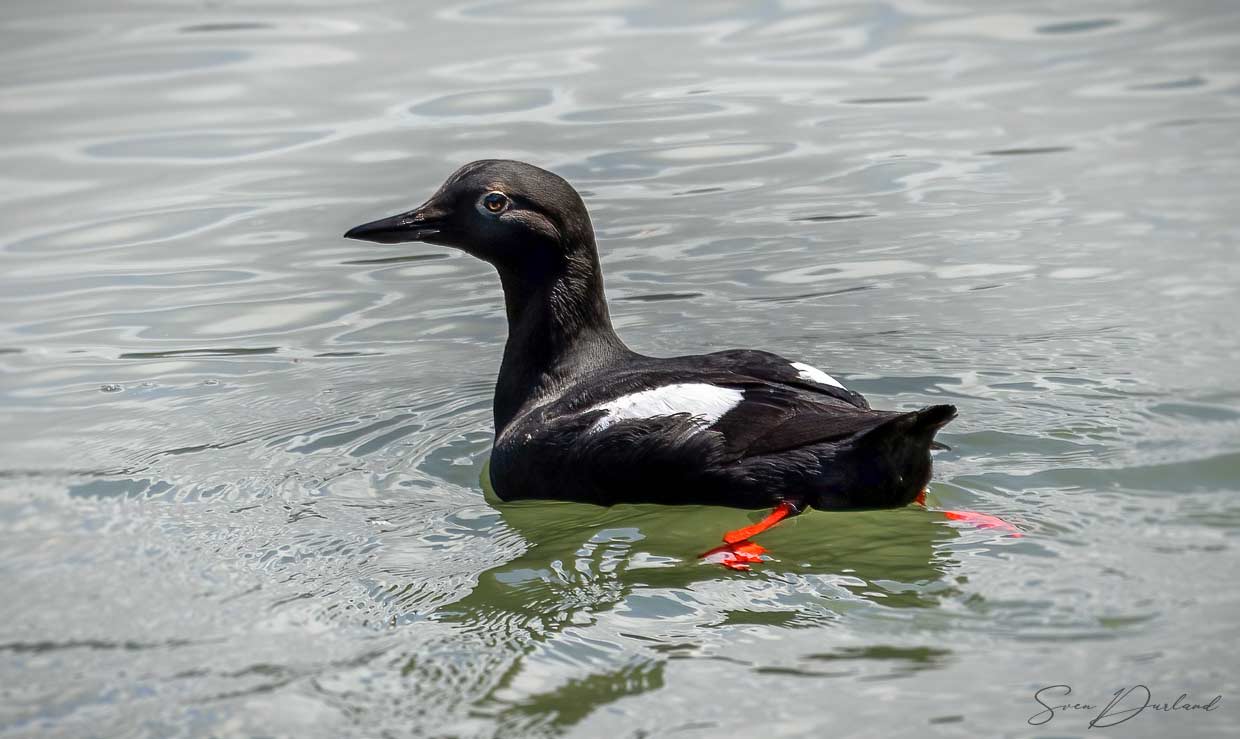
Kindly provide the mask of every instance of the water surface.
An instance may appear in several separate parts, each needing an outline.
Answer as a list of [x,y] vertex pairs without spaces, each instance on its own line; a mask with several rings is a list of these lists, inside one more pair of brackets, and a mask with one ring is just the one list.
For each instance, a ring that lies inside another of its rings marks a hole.
[[[941,1],[691,4],[478,2],[455,5],[294,0],[249,4],[136,1],[114,6],[9,0],[0,26],[0,498],[0,734],[7,736],[1092,736],[1081,713],[1031,727],[1036,689],[1068,683],[1085,703],[1144,682],[1159,700],[1224,698],[1212,713],[1141,714],[1108,736],[1220,736],[1236,726],[1240,502],[1239,258],[1240,17],[1228,2],[972,3]],[[585,193],[598,233],[616,325],[637,351],[673,355],[735,346],[765,348],[824,368],[883,408],[954,402],[962,414],[944,433],[930,503],[1002,515],[1026,531],[1020,539],[960,526],[924,511],[808,515],[763,536],[774,558],[746,574],[699,563],[695,555],[758,514],[727,509],[496,503],[481,484],[491,436],[490,398],[505,334],[499,286],[487,265],[428,245],[381,247],[341,240],[347,227],[417,204],[459,163],[491,155],[525,159],[564,174]]]

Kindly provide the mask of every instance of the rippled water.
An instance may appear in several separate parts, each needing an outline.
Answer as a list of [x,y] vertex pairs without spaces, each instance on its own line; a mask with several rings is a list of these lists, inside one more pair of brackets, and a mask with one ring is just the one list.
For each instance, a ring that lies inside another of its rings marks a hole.
[[[1034,728],[1037,688],[1070,683],[1081,702],[1104,703],[1117,688],[1144,682],[1159,700],[1224,698],[1212,713],[1140,714],[1106,736],[1217,736],[1236,726],[1240,494],[1240,257],[1240,16],[1230,2],[968,3],[946,1],[678,4],[479,2],[439,10],[392,1],[43,3],[9,0],[0,19],[0,584],[0,734],[63,736],[1085,736],[1090,712],[1063,713]],[[697,562],[695,555],[757,514],[724,509],[497,503],[480,484],[490,444],[490,397],[505,332],[498,285],[488,266],[432,246],[382,247],[341,240],[345,228],[420,202],[459,163],[489,155],[522,158],[561,172],[584,192],[599,231],[614,318],[633,348],[655,355],[758,346],[824,367],[883,408],[952,401],[962,414],[944,433],[930,503],[999,514],[1026,530],[1021,539],[960,527],[925,511],[805,515],[763,537],[774,559],[744,574]]]

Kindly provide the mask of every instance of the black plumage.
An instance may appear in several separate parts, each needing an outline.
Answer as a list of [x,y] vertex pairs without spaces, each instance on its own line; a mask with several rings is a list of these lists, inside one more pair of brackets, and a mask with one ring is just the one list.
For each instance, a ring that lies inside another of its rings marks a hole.
[[624,502],[691,503],[756,508],[787,502],[799,508],[845,509],[896,507],[912,503],[930,479],[933,436],[956,412],[952,405],[938,405],[906,413],[872,410],[861,395],[835,385],[829,376],[766,351],[736,350],[672,358],[647,357],[631,351],[616,335],[609,318],[593,230],[583,201],[567,182],[550,172],[516,161],[484,160],[462,166],[426,203],[411,211],[353,228],[345,236],[382,243],[418,241],[457,247],[496,266],[503,284],[509,331],[494,399],[495,439],[490,469],[494,489],[502,499],[553,498],[608,504]]

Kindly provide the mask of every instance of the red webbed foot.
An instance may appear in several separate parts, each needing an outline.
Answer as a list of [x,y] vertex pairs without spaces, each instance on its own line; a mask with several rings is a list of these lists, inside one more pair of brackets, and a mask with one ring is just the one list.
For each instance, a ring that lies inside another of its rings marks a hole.
[[724,544],[701,554],[700,558],[710,562],[715,562],[734,570],[750,570],[750,564],[762,561],[762,554],[766,553],[766,548],[749,539],[769,529],[781,521],[800,512],[796,506],[788,502],[780,502],[772,512],[755,524],[725,533],[723,537]]
[[[1024,534],[1014,525],[996,516],[979,512],[947,510],[942,512],[947,519],[971,524],[979,528],[992,528],[999,529],[1015,537],[1020,537]],[[922,490],[914,500],[916,504],[926,508],[926,491]]]
[[994,515],[970,511],[959,511],[949,510],[943,512],[945,517],[950,520],[960,521],[971,524],[979,528],[992,528],[999,529],[1015,537],[1020,537],[1024,534],[1014,525]]
[[699,557],[705,561],[720,564],[730,569],[744,571],[750,570],[750,563],[762,562],[762,555],[768,550],[759,544],[746,540],[724,544],[702,553]]

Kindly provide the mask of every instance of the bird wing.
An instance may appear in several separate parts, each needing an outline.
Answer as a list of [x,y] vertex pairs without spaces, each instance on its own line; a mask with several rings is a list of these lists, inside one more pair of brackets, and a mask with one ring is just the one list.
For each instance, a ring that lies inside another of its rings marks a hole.
[[834,378],[817,368],[805,363],[792,361],[773,353],[757,350],[728,350],[705,355],[699,358],[715,369],[733,372],[772,383],[802,390],[836,399],[863,410],[868,410],[870,406],[864,396],[846,388]]
[[606,381],[606,399],[573,403],[569,415],[581,414],[587,434],[606,434],[613,428],[626,434],[642,433],[642,429],[660,427],[664,419],[674,416],[693,419],[698,432],[708,432],[720,442],[723,461],[774,453],[844,438],[875,427],[898,413],[870,410],[863,397],[838,386],[803,377],[789,362],[769,353],[737,351],[694,357],[692,362],[676,358],[609,375]]
[[736,459],[776,453],[820,443],[841,440],[876,427],[899,413],[872,410],[858,407],[827,393],[818,393],[795,386],[756,381],[741,386],[742,401],[706,428],[723,436],[725,457]]

